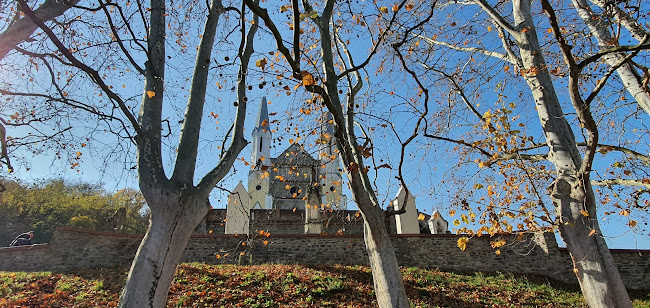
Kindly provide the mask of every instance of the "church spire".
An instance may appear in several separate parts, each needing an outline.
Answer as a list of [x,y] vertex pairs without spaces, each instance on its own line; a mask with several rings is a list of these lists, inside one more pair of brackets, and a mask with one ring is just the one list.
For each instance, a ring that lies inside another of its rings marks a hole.
[[270,153],[272,137],[270,125],[267,101],[266,97],[263,97],[261,103],[255,126],[252,133],[251,163],[256,166],[267,165],[269,164]]
[[269,130],[269,116],[267,102],[265,95],[262,99],[260,106],[259,112],[257,118],[255,130],[257,130],[264,129]]

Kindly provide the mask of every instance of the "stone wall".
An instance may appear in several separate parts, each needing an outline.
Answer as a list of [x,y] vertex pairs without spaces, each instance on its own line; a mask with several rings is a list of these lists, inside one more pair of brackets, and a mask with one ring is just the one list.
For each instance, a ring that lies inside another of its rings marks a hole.
[[[304,234],[305,224],[305,209],[293,211],[292,209],[250,209],[250,217],[249,232],[254,233],[263,230],[272,234]],[[338,210],[334,211],[325,211],[321,212],[321,222],[323,232],[327,234],[335,234],[339,233],[350,234],[363,234],[363,220],[356,210]],[[196,233],[225,234],[225,227],[226,209],[212,209],[206,218],[206,227],[201,229]],[[394,230],[394,217],[386,218],[386,226],[392,225],[392,230]]]
[[[506,243],[497,255],[489,243],[497,238],[477,237],[470,240],[464,252],[457,248],[458,235],[395,235],[391,237],[401,266],[416,266],[463,272],[503,272],[542,275],[554,280],[577,284],[567,249],[558,248],[553,234],[527,234],[522,241],[516,241],[513,236],[502,236]],[[224,263],[247,264],[276,263],[311,265],[330,264],[368,264],[362,235],[313,235],[297,234],[265,236],[258,234],[246,236],[211,235],[193,235],[184,252],[183,262],[195,261],[216,264]],[[131,263],[141,239],[139,236],[83,230],[71,228],[58,228],[50,243],[25,247],[12,247],[0,248],[0,271],[70,271],[78,269],[109,267]],[[650,290],[650,250],[611,250],[614,258],[629,289]]]

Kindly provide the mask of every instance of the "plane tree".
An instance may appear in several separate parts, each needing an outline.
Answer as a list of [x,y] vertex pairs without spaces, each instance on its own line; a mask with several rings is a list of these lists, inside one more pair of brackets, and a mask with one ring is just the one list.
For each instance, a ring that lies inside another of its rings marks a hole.
[[[14,49],[3,60],[3,116],[12,124],[25,125],[31,129],[24,137],[46,131],[67,132],[71,138],[56,145],[68,149],[55,153],[61,158],[70,160],[72,168],[77,168],[81,157],[94,145],[97,154],[116,155],[128,162],[135,162],[140,189],[151,211],[150,224],[131,267],[120,300],[120,307],[164,307],[175,269],[191,233],[211,208],[208,198],[215,185],[228,173],[241,150],[247,145],[243,132],[247,101],[248,62],[252,54],[257,22],[241,4],[228,5],[219,0],[172,3],[157,0],[145,1],[77,3],[63,14],[43,15],[29,2],[18,0],[18,14],[37,28],[9,46]],[[212,156],[202,160],[199,154],[200,145],[211,150]],[[230,125],[219,125],[217,119],[226,122],[231,119]],[[127,158],[134,153],[131,148],[135,148],[136,159]],[[9,72],[20,78],[7,78]]]
[[[292,80],[296,84],[295,89],[306,95],[307,99],[300,109],[305,116],[315,111],[321,111],[326,115],[321,118],[334,128],[331,134],[327,132],[319,134],[318,138],[322,143],[334,138],[337,146],[337,159],[341,160],[351,194],[364,219],[364,238],[372,272],[377,301],[380,307],[405,307],[409,306],[396,256],[383,220],[388,216],[404,212],[404,204],[395,208],[384,205],[378,197],[378,186],[386,185],[378,176],[378,170],[395,169],[396,176],[404,189],[409,189],[403,177],[402,166],[407,158],[406,149],[417,134],[406,129],[395,130],[387,133],[398,142],[390,145],[394,166],[375,158],[381,146],[390,143],[379,134],[374,134],[376,124],[389,130],[390,121],[385,121],[378,115],[396,104],[392,101],[379,103],[376,96],[378,90],[373,88],[386,78],[382,73],[385,60],[388,39],[398,27],[417,28],[431,17],[435,3],[420,6],[422,15],[415,14],[416,8],[408,0],[395,3],[360,3],[329,1],[317,4],[310,1],[289,1],[276,5],[257,5],[249,0],[245,0],[246,5],[260,17],[276,45],[286,69],[279,72],[281,78]],[[426,96],[427,92],[416,89],[419,95]],[[424,116],[416,117],[415,122],[422,122]],[[367,70],[373,70],[376,74],[371,75]]]
[[[578,17],[574,8],[541,0],[541,8],[528,1],[510,1],[495,5],[478,0],[447,6],[441,10],[436,23],[409,34],[408,43],[401,47],[409,53],[402,56],[430,87],[443,85],[447,87],[434,114],[443,116],[430,119],[423,135],[437,142],[451,143],[451,150],[462,154],[458,167],[473,174],[469,177],[456,179],[459,186],[456,202],[464,213],[454,224],[476,224],[478,230],[458,229],[471,235],[510,233],[514,228],[558,230],[572,256],[576,275],[586,299],[592,307],[630,306],[629,298],[606,244],[598,219],[602,203],[619,209],[622,216],[630,212],[611,195],[597,200],[592,184],[611,185],[628,184],[646,189],[644,173],[647,167],[647,143],[635,136],[647,134],[642,121],[646,115],[638,105],[625,102],[631,97],[618,90],[629,89],[627,81],[620,82],[611,76],[624,65],[634,65],[634,59],[643,59],[647,45],[644,38],[635,44],[602,49],[591,41],[590,31]],[[623,161],[635,161],[640,170],[623,169]],[[638,176],[638,180],[625,181],[605,178],[611,175],[625,177]],[[611,55],[623,55],[616,61],[607,61]],[[499,248],[504,243],[494,240],[493,247]],[[633,228],[637,223],[631,219],[627,224]],[[468,243],[464,240],[458,243],[462,249]],[[610,127],[620,129],[615,135]]]

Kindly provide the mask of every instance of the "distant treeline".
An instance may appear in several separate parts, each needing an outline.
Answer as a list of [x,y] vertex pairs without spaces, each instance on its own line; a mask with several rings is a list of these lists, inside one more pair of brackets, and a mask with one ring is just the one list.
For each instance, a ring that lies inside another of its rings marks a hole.
[[34,243],[45,243],[49,242],[56,228],[62,226],[69,226],[104,231],[117,231],[136,234],[144,234],[148,226],[149,210],[143,197],[138,190],[124,189],[109,194],[101,185],[82,183],[71,184],[61,180],[49,180],[31,184],[27,184],[12,180],[0,179],[0,210],[0,247],[7,246],[18,234],[32,230],[36,233]]

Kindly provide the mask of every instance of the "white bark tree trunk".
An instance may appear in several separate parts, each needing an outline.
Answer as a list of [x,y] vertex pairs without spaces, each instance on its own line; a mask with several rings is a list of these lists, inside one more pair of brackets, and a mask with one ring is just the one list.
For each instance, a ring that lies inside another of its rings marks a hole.
[[[601,51],[616,47],[618,46],[618,39],[613,37],[609,29],[611,25],[604,17],[596,15],[591,9],[586,0],[572,0],[573,5],[576,9],[579,16],[589,28],[592,35],[597,41]],[[642,79],[630,63],[626,63],[618,68],[616,71],[626,89],[634,98],[642,109],[650,116],[650,89],[643,85]],[[627,55],[622,52],[616,52],[602,56],[608,65],[613,66],[619,65]]]
[[517,40],[520,48],[524,77],[533,95],[541,123],[549,148],[549,160],[555,165],[557,177],[554,186],[552,197],[558,215],[560,233],[567,246],[574,262],[575,272],[586,300],[591,307],[631,307],[631,302],[614,262],[600,231],[596,210],[596,201],[587,174],[581,174],[581,156],[578,150],[573,131],[565,118],[544,59],[538,40],[530,9],[530,0],[513,0],[513,11],[516,33],[512,33]]
[[[220,0],[212,0],[198,52],[177,155],[173,175],[170,180],[165,176],[161,156],[161,116],[163,100],[165,58],[165,0],[152,0],[149,39],[149,60],[146,65],[145,93],[140,113],[140,123],[141,133],[138,137],[138,167],[140,188],[151,209],[151,219],[149,228],[137,252],[120,299],[120,307],[138,308],[145,307],[164,307],[175,270],[190,236],[211,208],[208,201],[209,194],[215,186],[229,171],[238,155],[248,142],[243,137],[243,129],[246,111],[246,78],[248,63],[253,51],[253,42],[257,27],[257,18],[248,21],[241,15],[242,48],[239,56],[241,61],[238,75],[237,90],[238,101],[236,118],[233,124],[232,144],[222,154],[217,165],[194,186],[194,178],[201,123],[204,107],[209,67],[218,20],[224,9]],[[151,91],[157,95],[146,95]],[[250,32],[245,31],[250,24]]]
[[334,118],[335,136],[343,164],[347,167],[347,174],[351,189],[353,199],[357,204],[364,218],[364,238],[373,276],[374,289],[379,307],[385,308],[392,307],[410,307],[399,266],[392,244],[384,223],[385,215],[365,170],[365,166],[360,150],[360,146],[357,142],[354,130],[356,95],[361,89],[363,82],[361,76],[357,73],[354,85],[351,74],[344,77],[348,80],[349,87],[347,91],[347,108],[344,113],[341,103],[338,85],[339,78],[336,73],[332,46],[335,42],[331,34],[331,16],[334,3],[330,0],[326,6],[321,17],[317,19],[320,32],[323,67],[325,74],[325,90],[329,99],[325,99],[327,108]]
[[619,23],[629,31],[632,37],[639,41],[641,41],[648,33],[647,29],[635,18],[619,7],[619,5],[626,2],[621,2],[602,0],[589,0],[599,7],[604,10],[608,10],[613,13],[614,16],[618,23]]
[[346,173],[348,178],[353,199],[357,204],[364,219],[364,239],[372,271],[374,288],[378,306],[383,308],[396,307],[411,307],[405,289],[397,258],[384,222],[385,215],[374,194],[374,190],[365,187],[370,182],[367,176],[363,171],[363,165],[356,163],[361,156],[357,151],[358,145],[349,131],[345,136],[342,128],[340,133],[335,133],[343,162],[347,166],[356,165],[362,168],[348,168]]
[[164,196],[157,199],[167,199],[167,204],[158,204],[156,211],[152,211],[152,215],[149,228],[137,252],[136,257],[132,265],[120,299],[120,307],[164,307],[166,303],[176,267],[180,260],[185,247],[194,229],[208,212],[209,208],[204,198],[202,204],[193,198],[179,198],[179,194],[169,194],[161,192]]
[[[373,283],[379,307],[410,307],[396,255],[385,226],[383,222],[385,214],[380,210],[378,211],[374,210],[372,214],[366,212],[364,215],[364,238],[373,277]],[[370,214],[375,217],[369,219]]]

